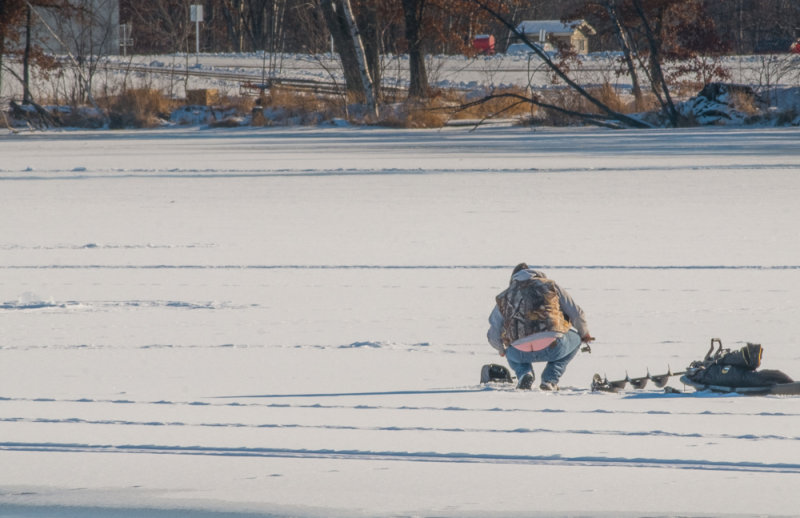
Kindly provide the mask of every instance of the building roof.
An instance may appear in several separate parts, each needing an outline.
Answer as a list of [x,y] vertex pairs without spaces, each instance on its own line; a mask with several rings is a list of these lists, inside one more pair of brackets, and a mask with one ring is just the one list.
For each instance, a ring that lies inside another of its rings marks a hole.
[[525,34],[539,34],[543,29],[546,34],[561,35],[571,35],[574,31],[579,30],[588,35],[593,35],[597,33],[590,25],[583,20],[576,20],[567,22],[563,22],[559,20],[527,20],[522,22],[517,26],[517,30]]

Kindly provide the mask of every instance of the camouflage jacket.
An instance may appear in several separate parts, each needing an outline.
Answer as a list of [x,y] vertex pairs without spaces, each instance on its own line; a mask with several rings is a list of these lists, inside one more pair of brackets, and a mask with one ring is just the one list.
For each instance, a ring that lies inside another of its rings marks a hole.
[[[558,305],[565,321],[578,332],[580,336],[588,335],[589,331],[583,311],[573,300],[566,291],[562,289],[553,281],[549,281],[555,290],[558,300]],[[504,319],[499,307],[496,304],[489,318],[490,326],[487,336],[490,345],[502,354],[505,350],[506,346],[503,339]],[[535,278],[548,279],[544,274],[535,270],[528,269],[519,271],[512,277],[511,283]],[[557,331],[561,331],[559,324],[555,324],[558,329],[543,330],[542,333]],[[539,333],[533,333],[532,337]]]

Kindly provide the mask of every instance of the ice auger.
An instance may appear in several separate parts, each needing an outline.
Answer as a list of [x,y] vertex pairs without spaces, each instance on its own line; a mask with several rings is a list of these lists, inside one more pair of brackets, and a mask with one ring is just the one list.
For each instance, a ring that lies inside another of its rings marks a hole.
[[673,372],[669,366],[665,374],[653,375],[647,369],[647,375],[640,377],[630,378],[626,371],[625,379],[610,381],[606,376],[594,375],[591,386],[592,391],[618,392],[624,389],[628,383],[635,389],[643,389],[651,379],[657,388],[665,388],[671,376],[677,376],[682,375],[686,372]]

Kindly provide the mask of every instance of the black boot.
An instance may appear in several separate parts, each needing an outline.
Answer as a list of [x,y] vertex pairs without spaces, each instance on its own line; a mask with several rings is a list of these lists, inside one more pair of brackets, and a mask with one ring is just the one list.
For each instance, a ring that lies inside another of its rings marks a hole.
[[530,372],[525,374],[520,378],[518,383],[517,388],[521,390],[531,390],[533,384],[535,379],[535,376],[533,372]]

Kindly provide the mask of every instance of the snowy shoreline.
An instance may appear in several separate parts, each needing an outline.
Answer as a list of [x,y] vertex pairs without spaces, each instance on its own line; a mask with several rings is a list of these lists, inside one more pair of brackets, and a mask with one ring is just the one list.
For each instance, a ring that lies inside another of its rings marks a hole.
[[[93,84],[96,96],[113,98],[128,90],[143,89],[156,91],[166,99],[184,102],[188,90],[209,89],[228,101],[212,106],[185,105],[175,108],[168,114],[160,114],[166,127],[202,126],[225,124],[232,127],[266,123],[241,107],[254,100],[259,91],[251,87],[270,77],[287,82],[308,82],[334,89],[344,81],[337,56],[329,55],[283,54],[268,61],[280,64],[277,70],[264,69],[267,61],[263,53],[202,54],[196,58],[185,54],[165,55],[108,56],[100,60]],[[691,75],[675,79],[672,94],[680,114],[695,124],[763,127],[800,125],[800,56],[791,54],[722,56],[719,65],[728,72],[726,77],[700,79]],[[525,54],[499,54],[475,57],[438,55],[428,57],[429,82],[433,88],[461,93],[471,100],[506,89],[532,90],[544,96],[565,89],[563,84],[553,84],[551,72],[540,61]],[[32,90],[39,101],[53,114],[58,116],[66,126],[98,127],[136,124],[119,122],[112,123],[95,108],[70,106],[64,91],[81,83],[69,70],[62,84],[46,77],[39,78],[34,75]],[[590,89],[608,85],[613,89],[623,106],[632,102],[631,80],[624,71],[617,73],[619,55],[612,53],[594,53],[582,57],[582,63],[571,66],[571,76],[578,84]],[[262,112],[269,125],[293,127],[305,124],[346,125],[346,110],[323,111],[297,114],[295,109],[278,104]],[[386,88],[406,88],[408,83],[408,56],[382,56],[383,83]],[[704,81],[720,82],[742,88],[750,88],[754,94],[727,93],[711,99],[697,96]],[[0,99],[21,99],[21,87],[17,81],[4,81]],[[665,124],[656,114],[654,104],[650,111],[633,115],[655,126]],[[382,110],[386,126],[395,125],[395,104],[386,104]],[[25,131],[25,121],[11,118],[17,130]],[[351,113],[353,122],[360,121],[357,109]],[[32,112],[33,125],[38,120]]]

